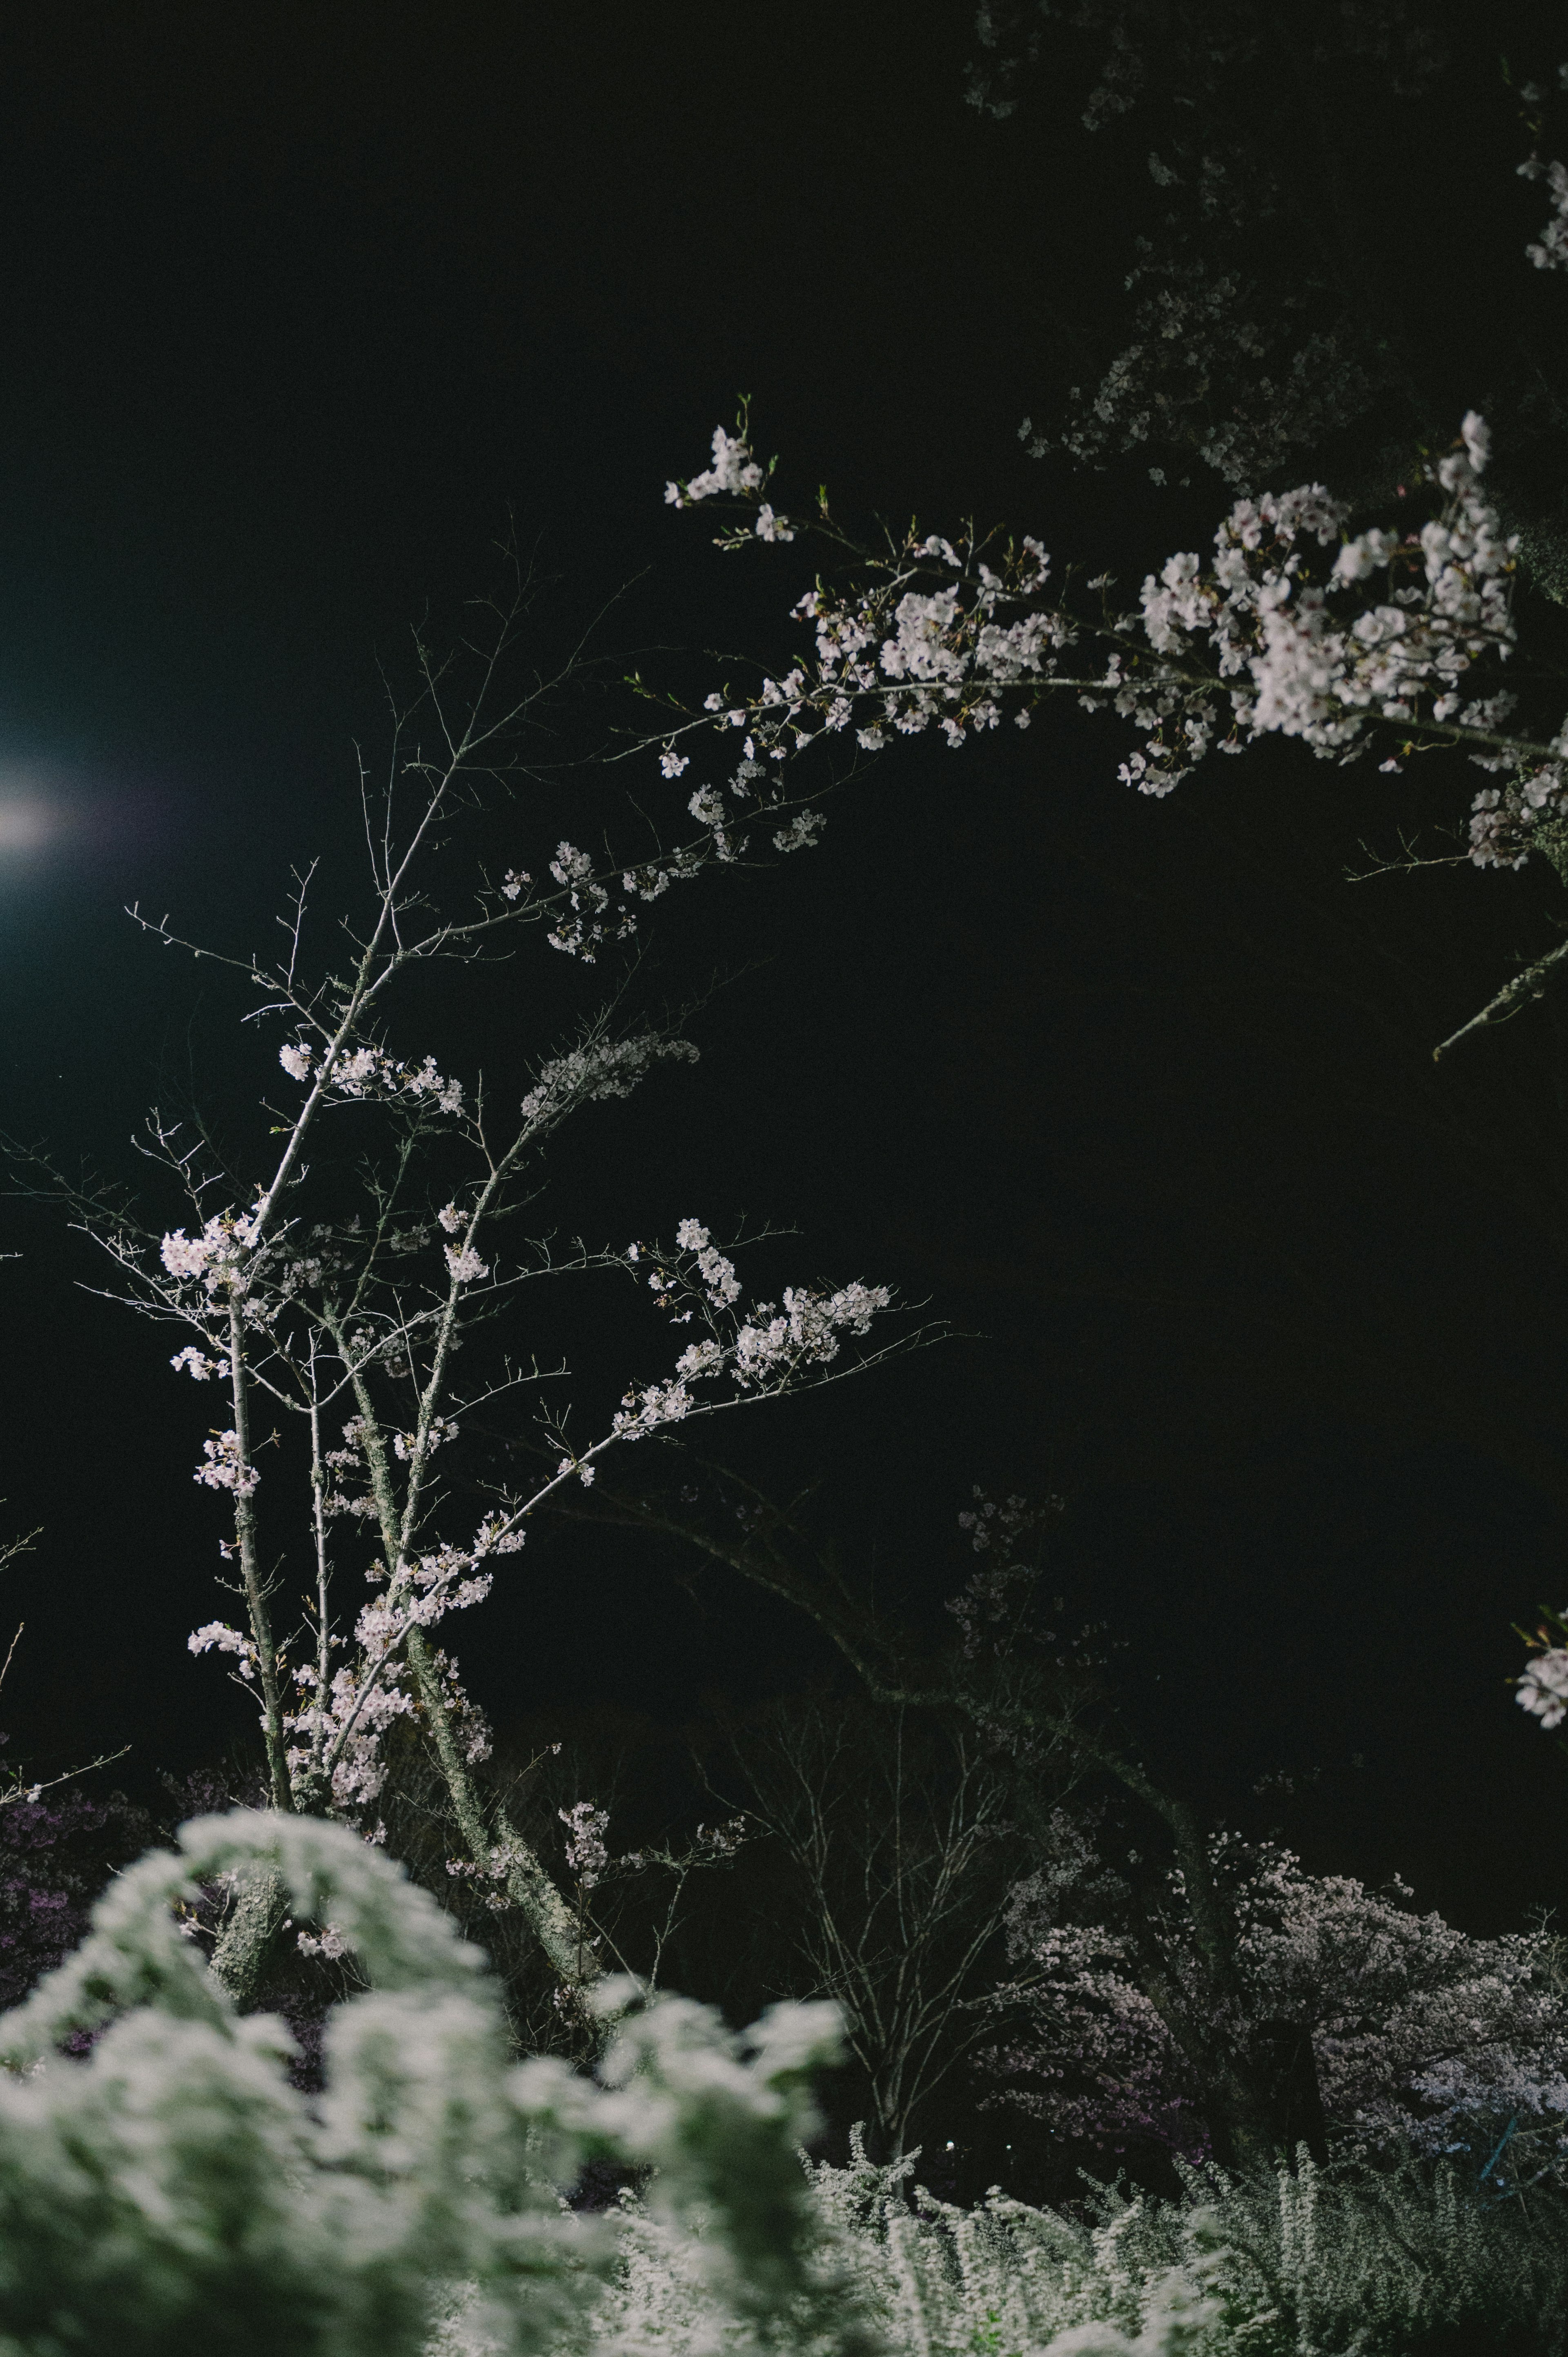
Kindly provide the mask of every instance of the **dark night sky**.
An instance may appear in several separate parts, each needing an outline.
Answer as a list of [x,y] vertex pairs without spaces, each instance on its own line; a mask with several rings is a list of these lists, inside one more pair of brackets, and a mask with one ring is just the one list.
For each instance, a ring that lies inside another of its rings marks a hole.
[[[632,580],[606,643],[778,646],[793,574],[733,575],[660,494],[748,390],[762,438],[865,509],[1015,519],[1063,552],[1139,568],[1210,525],[1218,491],[1185,509],[1029,464],[1015,436],[1050,359],[1049,307],[1090,304],[1119,251],[1102,220],[1122,150],[1089,151],[1053,88],[1017,122],[988,125],[961,102],[971,11],[957,0],[632,10],[56,4],[0,41],[0,957],[5,1126],[112,1164],[191,1025],[198,982],[119,915],[133,898],[244,946],[262,937],[293,858],[349,841],[353,738],[377,730],[376,650],[478,583],[508,502],[553,572],[564,624]],[[747,1433],[751,1461],[780,1489],[822,1471],[836,1523],[922,1610],[965,1573],[952,1520],[971,1484],[1068,1494],[1058,1581],[1081,1612],[1119,1625],[1140,1723],[1217,1810],[1240,1809],[1265,1770],[1325,1771],[1320,1797],[1292,1824],[1316,1864],[1407,1877],[1479,1929],[1561,1899],[1568,1800],[1562,1761],[1509,1701],[1514,1621],[1558,1593],[1568,1484],[1560,1346],[1564,1254],[1528,1208],[1558,1186],[1562,1034],[1547,1009],[1437,1087],[1424,1051],[1548,923],[1541,879],[1455,875],[1345,888],[1357,841],[1406,813],[1277,747],[1151,806],[1116,786],[1113,738],[1068,716],[997,751],[916,751],[840,802],[821,853],[694,901],[656,937],[671,977],[736,973],[704,1019],[701,1071],[582,1156],[571,1220],[618,1241],[696,1208],[792,1220],[824,1267],[892,1279],[972,1336]],[[3,1294],[6,1515],[44,1534],[12,1585],[29,1630],[5,1704],[19,1740],[53,1752],[132,1741],[138,1760],[190,1761],[245,1717],[184,1632],[209,1614],[215,1507],[187,1478],[205,1416],[163,1370],[167,1347],[69,1287],[83,1265],[49,1228],[18,1211]],[[676,1717],[711,1685],[756,1692],[811,1666],[799,1631],[715,1592],[703,1615],[629,1540],[566,1546],[462,1636],[475,1685],[498,1716],[602,1699]],[[1457,305],[1451,367],[1462,400],[1484,398],[1485,332]],[[1519,244],[1511,187],[1455,267]],[[5,813],[37,802],[54,814],[48,842],[4,849]],[[201,996],[194,1036],[226,1058],[221,1007]],[[1451,816],[1470,784],[1430,790]]]

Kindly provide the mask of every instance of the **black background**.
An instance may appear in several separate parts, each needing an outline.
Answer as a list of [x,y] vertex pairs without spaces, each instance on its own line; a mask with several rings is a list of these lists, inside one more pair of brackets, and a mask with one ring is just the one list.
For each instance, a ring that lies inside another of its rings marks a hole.
[[[782,658],[803,566],[775,550],[736,570],[660,495],[748,391],[761,443],[860,511],[1016,521],[1065,556],[1133,574],[1210,529],[1223,494],[1068,475],[1026,459],[1015,429],[1054,376],[1058,314],[1090,316],[1126,262],[1119,189],[1141,167],[1140,130],[1088,143],[1051,72],[1017,119],[990,124],[961,102],[972,28],[961,5],[542,8],[60,6],[5,34],[0,63],[0,797],[43,799],[50,840],[0,855],[5,1125],[124,1168],[137,1112],[192,1052],[220,1098],[272,1058],[236,1035],[224,993],[120,915],[133,899],[228,945],[263,942],[295,858],[322,851],[335,879],[353,844],[353,741],[378,744],[377,654],[484,582],[509,502],[547,571],[557,637],[626,587],[598,640],[655,670],[714,641]],[[780,1491],[822,1475],[825,1513],[910,1609],[928,1613],[970,1566],[954,1519],[972,1484],[1068,1497],[1056,1574],[1075,1615],[1114,1623],[1134,1724],[1218,1813],[1257,1812],[1257,1779],[1294,1777],[1282,1819],[1317,1866],[1410,1878],[1420,1898],[1485,1931],[1563,1896],[1563,1761],[1510,1702],[1514,1621],[1559,1595],[1568,1461],[1563,1400],[1562,1039],[1549,1006],[1434,1078],[1428,1049],[1550,932],[1550,879],[1444,871],[1346,886],[1361,836],[1387,846],[1408,817],[1461,814],[1474,779],[1349,780],[1276,745],[1149,804],[1115,784],[1116,733],[1065,713],[1000,746],[903,751],[838,799],[822,850],[768,875],[706,885],[656,929],[654,981],[735,976],[700,1021],[703,1065],[586,1134],[563,1167],[561,1218],[607,1240],[745,1211],[796,1223],[812,1268],[896,1282],[971,1338],[753,1423],[734,1448]],[[43,1533],[5,1599],[28,1625],[5,1703],[18,1748],[56,1759],[129,1741],[136,1765],[185,1766],[248,1725],[248,1708],[183,1639],[213,1611],[219,1503],[189,1481],[207,1403],[166,1373],[165,1338],[70,1288],[89,1265],[57,1227],[19,1208],[1,1286],[6,1517]],[[720,1587],[693,1601],[636,1540],[577,1534],[540,1550],[460,1636],[473,1686],[500,1722],[609,1703],[677,1720],[711,1690],[744,1696],[798,1681],[818,1660],[799,1627]],[[1517,185],[1491,51],[1424,102],[1429,176],[1413,197],[1399,141],[1369,151],[1369,201],[1438,327],[1457,403],[1483,402],[1497,306],[1563,300],[1521,261],[1541,199]],[[598,986],[539,952],[472,1021],[471,1060],[500,1062]],[[595,812],[631,778],[582,784]]]

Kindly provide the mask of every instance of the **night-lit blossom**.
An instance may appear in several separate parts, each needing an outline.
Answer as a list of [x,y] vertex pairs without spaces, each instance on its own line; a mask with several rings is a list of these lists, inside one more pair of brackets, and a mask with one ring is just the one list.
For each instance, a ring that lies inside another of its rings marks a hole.
[[975,1509],[961,1511],[957,1517],[960,1527],[971,1534],[972,1547],[976,1554],[988,1553],[998,1541],[1006,1548],[1014,1547],[1024,1534],[1038,1526],[1047,1513],[1059,1510],[1059,1501],[1052,1500],[1046,1510],[1032,1510],[1022,1495],[1011,1495],[1000,1502],[975,1485],[972,1493],[977,1502]]
[[542,1066],[534,1087],[522,1098],[521,1112],[529,1125],[542,1128],[554,1123],[581,1103],[628,1097],[656,1063],[665,1060],[695,1062],[700,1055],[694,1043],[649,1031],[621,1039],[596,1038]]
[[440,1414],[432,1417],[424,1434],[422,1451],[419,1435],[396,1431],[392,1437],[394,1455],[402,1461],[409,1461],[421,1453],[427,1456],[458,1437],[460,1427],[456,1422]]
[[568,1809],[559,1809],[556,1815],[566,1828],[565,1850],[568,1867],[585,1889],[593,1888],[598,1881],[609,1861],[604,1836],[609,1822],[609,1813],[590,1801],[582,1801]]
[[[1038,541],[964,546],[913,530],[890,555],[862,552],[857,576],[841,589],[820,579],[791,609],[815,628],[816,656],[788,699],[762,694],[737,705],[714,691],[704,704],[719,726],[743,728],[763,760],[792,759],[814,734],[850,728],[866,751],[935,727],[952,748],[1066,689],[1089,711],[1109,710],[1142,732],[1117,774],[1143,793],[1166,794],[1208,754],[1276,734],[1298,737],[1317,757],[1343,763],[1361,755],[1374,723],[1394,727],[1417,744],[1460,741],[1469,759],[1504,779],[1475,798],[1470,856],[1479,865],[1518,865],[1568,798],[1568,726],[1534,754],[1486,718],[1496,694],[1460,700],[1457,688],[1483,660],[1506,661],[1516,640],[1510,602],[1518,544],[1479,488],[1491,447],[1484,418],[1466,413],[1455,447],[1424,468],[1439,510],[1415,531],[1348,530],[1348,509],[1320,483],[1240,498],[1216,532],[1212,562],[1180,551],[1145,578],[1136,612],[1105,607],[1098,619],[1044,600],[1050,563]],[[774,846],[791,850],[805,834],[779,829]]]
[[296,1932],[295,1943],[300,1954],[332,1962],[340,1961],[351,1953],[350,1942],[338,1927],[329,1923],[323,1926],[319,1936],[314,1936],[303,1931]]
[[692,1217],[678,1223],[675,1241],[682,1250],[693,1254],[703,1286],[714,1307],[728,1307],[739,1297],[740,1286],[733,1264],[713,1244],[707,1228]]
[[1561,1647],[1550,1647],[1534,1655],[1517,1682],[1517,1702],[1527,1711],[1540,1718],[1545,1730],[1554,1730],[1568,1715],[1568,1651]]
[[259,1663],[259,1652],[253,1640],[225,1623],[213,1621],[192,1632],[187,1641],[188,1652],[198,1656],[210,1650],[237,1656],[239,1675],[248,1683],[252,1682]]
[[776,832],[772,838],[774,847],[781,853],[788,854],[797,850],[813,847],[826,823],[825,815],[811,811],[797,813],[786,827]]
[[[1402,1884],[1375,1892],[1351,1878],[1311,1876],[1288,1849],[1217,1835],[1210,1849],[1219,1891],[1234,1918],[1244,2012],[1227,2029],[1240,2046],[1287,2021],[1310,2033],[1325,2113],[1343,2139],[1369,2154],[1412,2146],[1437,2154],[1476,2138],[1487,2146],[1513,2113],[1568,2150],[1568,2004],[1558,1986],[1553,1942],[1541,1932],[1475,1940],[1432,1913],[1417,1914]],[[1052,1864],[1019,1884],[1012,1915],[1015,1960],[1043,1976],[1028,1996],[1032,2032],[995,2056],[1011,2101],[1075,2138],[1112,2148],[1154,2144],[1197,2158],[1207,2149],[1201,2089],[1142,1983],[1142,1957],[1155,1950],[1173,1992],[1202,1990],[1202,1965],[1178,1874],[1153,1912],[1144,1906],[1142,1944],[1116,1917],[1114,1857],[1102,1854],[1090,1824],[1059,1814]]]
[[711,1329],[684,1347],[671,1378],[627,1392],[611,1428],[617,1439],[637,1439],[701,1411],[692,1386],[727,1377],[740,1394],[768,1395],[807,1380],[837,1359],[844,1336],[865,1336],[875,1316],[892,1307],[890,1289],[856,1283],[826,1294],[809,1287],[785,1287],[781,1306],[763,1300],[743,1309],[743,1290],[733,1261],[716,1246],[703,1222],[688,1217],[676,1227],[679,1257],[650,1254],[647,1246],[632,1244],[624,1258],[633,1268],[653,1260],[645,1283],[679,1325],[699,1317]]
[[365,1045],[339,1056],[330,1071],[328,1090],[341,1099],[357,1102],[378,1097],[406,1097],[429,1102],[446,1114],[456,1115],[463,1111],[464,1090],[461,1082],[440,1075],[431,1056],[424,1057],[419,1064],[401,1063],[381,1048]]
[[562,917],[547,937],[551,946],[593,963],[595,949],[604,935],[603,917],[609,905],[609,893],[595,879],[594,864],[589,855],[563,839],[551,864],[551,873],[567,891],[571,917]]
[[1527,244],[1526,254],[1537,269],[1568,269],[1568,167],[1557,160],[1544,166],[1538,156],[1532,156],[1518,168],[1526,178],[1546,180],[1552,201],[1552,215],[1541,232],[1539,241]]
[[[209,1435],[195,1478],[234,1509],[220,1550],[251,1616],[248,1633],[214,1621],[193,1635],[194,1652],[224,1653],[263,1703],[267,1785],[275,1810],[355,1817],[371,1843],[394,1733],[417,1716],[473,1858],[496,1854],[483,1833],[506,1804],[467,1781],[490,1738],[450,1658],[430,1641],[453,1615],[479,1606],[557,1480],[495,1486],[497,1468],[526,1462],[498,1432],[491,1406],[561,1372],[536,1359],[539,1335],[500,1317],[523,1308],[525,1281],[615,1263],[617,1255],[528,1237],[493,1280],[491,1235],[535,1193],[544,1134],[578,1104],[625,1098],[657,1064],[694,1060],[696,1047],[643,1020],[618,1038],[602,1017],[562,1052],[535,1060],[511,1117],[494,1089],[473,1104],[435,1057],[392,1045],[394,984],[443,960],[450,972],[497,973],[535,919],[556,949],[585,957],[635,931],[637,905],[740,855],[751,818],[781,830],[795,814],[755,730],[740,726],[725,777],[691,796],[699,837],[632,862],[559,839],[542,888],[511,866],[498,886],[478,860],[457,882],[460,915],[438,913],[432,862],[481,779],[501,775],[500,737],[519,726],[530,694],[491,726],[489,666],[459,722],[450,665],[428,668],[422,646],[418,714],[399,735],[381,819],[369,831],[370,894],[329,932],[306,910],[315,870],[299,867],[278,958],[249,963],[265,1014],[287,1023],[279,1062],[304,1097],[289,1120],[263,1095],[226,1160],[200,1126],[150,1120],[151,1146],[188,1223],[147,1243],[116,1206],[92,1231],[139,1307],[186,1328],[174,1368],[202,1382],[232,1371],[234,1429]],[[858,1294],[789,1293],[784,1311],[754,1304],[755,1346],[731,1260],[688,1222],[681,1246],[643,1265],[671,1272],[652,1304],[682,1332],[656,1381],[628,1393],[557,1478],[591,1487],[601,1453],[702,1407],[779,1392],[826,1367],[844,1336],[865,1331]],[[540,1857],[513,1836],[499,1896],[534,1926],[558,1975],[584,1981],[600,1969],[576,1939],[573,1908]],[[763,476],[743,444],[719,436],[713,476],[693,492],[757,489]],[[249,1434],[293,1497],[264,1523],[247,1502],[258,1484]],[[295,1540],[311,1569],[306,1610],[269,1603]],[[806,683],[800,668],[763,682],[765,708],[789,719]],[[467,1540],[447,1535],[454,1498],[490,1491],[490,1504]],[[448,1483],[431,1459],[459,1442],[491,1453]],[[306,1951],[329,1955],[338,1919],[305,1910]],[[248,1209],[220,1208],[253,1160],[267,1172]],[[352,1152],[325,1149],[318,1122],[348,1118]],[[691,769],[676,734],[662,746],[668,780]],[[776,510],[763,522],[780,540],[794,529]]]
[[721,425],[714,429],[712,446],[713,467],[683,483],[670,482],[664,494],[668,504],[684,507],[719,494],[736,495],[756,490],[764,481],[764,469],[754,458],[744,437],[732,436]]
[[250,1252],[257,1241],[258,1222],[254,1214],[243,1215],[227,1212],[208,1219],[199,1237],[188,1238],[182,1228],[163,1236],[159,1252],[163,1265],[177,1281],[202,1280],[209,1296],[240,1281]]
[[470,1244],[460,1248],[448,1244],[444,1247],[444,1253],[450,1274],[456,1283],[464,1284],[478,1281],[489,1274],[489,1265]]
[[204,1460],[192,1477],[197,1482],[211,1488],[231,1491],[242,1498],[250,1495],[259,1484],[260,1475],[253,1464],[242,1464],[238,1434],[232,1429],[214,1435],[203,1443]]

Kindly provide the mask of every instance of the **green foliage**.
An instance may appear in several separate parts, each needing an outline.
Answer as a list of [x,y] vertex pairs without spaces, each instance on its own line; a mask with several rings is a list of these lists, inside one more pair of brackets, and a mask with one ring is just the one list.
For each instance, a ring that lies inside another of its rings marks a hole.
[[1444,2166],[1315,2168],[1305,2153],[1272,2179],[1231,2180],[1217,2170],[1191,2176],[1185,2200],[1163,2201],[1099,2190],[1079,2219],[993,2195],[969,2213],[903,2189],[908,2165],[813,2170],[818,2200],[854,2258],[863,2295],[896,2348],[912,2357],[1012,2357],[1047,2348],[1058,2357],[1127,2351],[1213,2357],[1402,2357],[1421,2351],[1559,2349],[1568,2311],[1568,2216],[1557,2196],[1497,2202]]
[[[1445,2168],[1316,2169],[1303,2154],[1296,2171],[1249,2182],[1195,2174],[1185,2199],[1164,2201],[1098,2188],[1079,2215],[1036,2208],[995,2194],[969,2212],[908,2188],[909,2160],[876,2169],[857,2145],[850,2168],[810,2167],[819,2213],[864,2319],[892,2357],[1467,2357],[1482,2351],[1529,2356],[1560,2350],[1568,2302],[1568,2222],[1559,2203],[1487,2201]],[[723,2323],[703,2302],[686,2255],[633,2204],[617,2277],[596,2322],[601,2346],[698,2357]]]
[[[615,2222],[572,2212],[563,2197],[588,2157],[651,2171],[650,2213],[676,2249],[704,2222],[691,2271],[706,2307],[761,2341],[799,2322],[820,2345],[853,2349],[862,2335],[853,2304],[831,2306],[814,2210],[794,2153],[814,2125],[806,2076],[834,2050],[837,2020],[830,2007],[779,2007],[740,2039],[697,2005],[642,2002],[633,1983],[617,1984],[599,2002],[618,2018],[596,2082],[546,2058],[510,2064],[499,2007],[479,1954],[401,1869],[340,1825],[242,1811],[184,1826],[177,1852],[150,1855],[112,1886],[80,1951],[0,2024],[0,2357],[160,2357],[187,2341],[249,2357],[414,2357],[457,2310],[467,2345],[505,2353],[580,2346],[616,2252]],[[353,1952],[370,1988],[334,2008],[325,2035],[325,2093],[309,2098],[287,2081],[287,2036],[275,2018],[239,2018],[179,1925],[205,1883],[261,1869],[282,1877],[295,1921],[313,1921]],[[99,2032],[86,2058],[61,2054],[62,2040]]]
[[[1176,2201],[1099,2190],[1077,2215],[993,2195],[970,2212],[908,2190],[912,2164],[800,2167],[799,2146],[816,2127],[807,2082],[836,2046],[833,2007],[782,2005],[738,2038],[707,2007],[613,1983],[596,2001],[611,2020],[606,2056],[591,2080],[553,2058],[510,2062],[494,1981],[440,1908],[382,1855],[338,1825],[242,1811],[199,1820],[113,1885],[81,1950],[0,2027],[0,2357],[160,2357],[187,2340],[252,2357],[712,2357],[719,2350],[789,2350],[829,2357],[1464,2357],[1467,2350],[1560,2350],[1568,2312],[1568,2208],[1554,2187],[1499,2201],[1444,2165],[1311,2167],[1253,2181],[1197,2173]],[[369,1987],[334,2008],[325,2035],[323,2093],[302,2094],[286,2077],[287,2038],[275,2018],[238,2016],[179,1924],[204,1885],[262,1869],[282,1878],[295,1916],[351,1950]],[[594,2158],[643,2179],[608,2218],[571,2210],[564,2193]],[[60,2049],[93,2034],[85,2057]]]

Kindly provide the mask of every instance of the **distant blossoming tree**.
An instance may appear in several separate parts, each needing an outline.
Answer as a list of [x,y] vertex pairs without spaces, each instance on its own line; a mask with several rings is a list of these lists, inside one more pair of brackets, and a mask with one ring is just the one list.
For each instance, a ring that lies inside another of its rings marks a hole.
[[[1210,1843],[1213,1874],[1237,1925],[1236,2040],[1278,2053],[1293,2033],[1307,2041],[1322,2114],[1337,2144],[1369,2154],[1410,2144],[1431,2153],[1490,2147],[1512,2127],[1511,2179],[1527,2147],[1538,2168],[1568,2153],[1568,2018],[1560,1940],[1543,1931],[1483,1941],[1461,1933],[1434,1913],[1417,1914],[1402,1884],[1374,1893],[1351,1878],[1311,1875],[1287,1848],[1218,1835]],[[1030,2010],[1034,2027],[993,2051],[996,2099],[1046,2118],[1059,2134],[1103,2151],[1157,2147],[1194,2159],[1211,2149],[1202,2089],[1149,1993],[1149,1964],[1184,1984],[1201,1975],[1181,1873],[1170,1875],[1161,1902],[1129,1912],[1127,1884],[1100,1828],[1060,1813],[1054,1856],[1015,1887],[1010,1929],[1015,1958],[1031,1977],[1006,1999]],[[1315,2106],[1306,2093],[1296,2126],[1305,2141]]]

